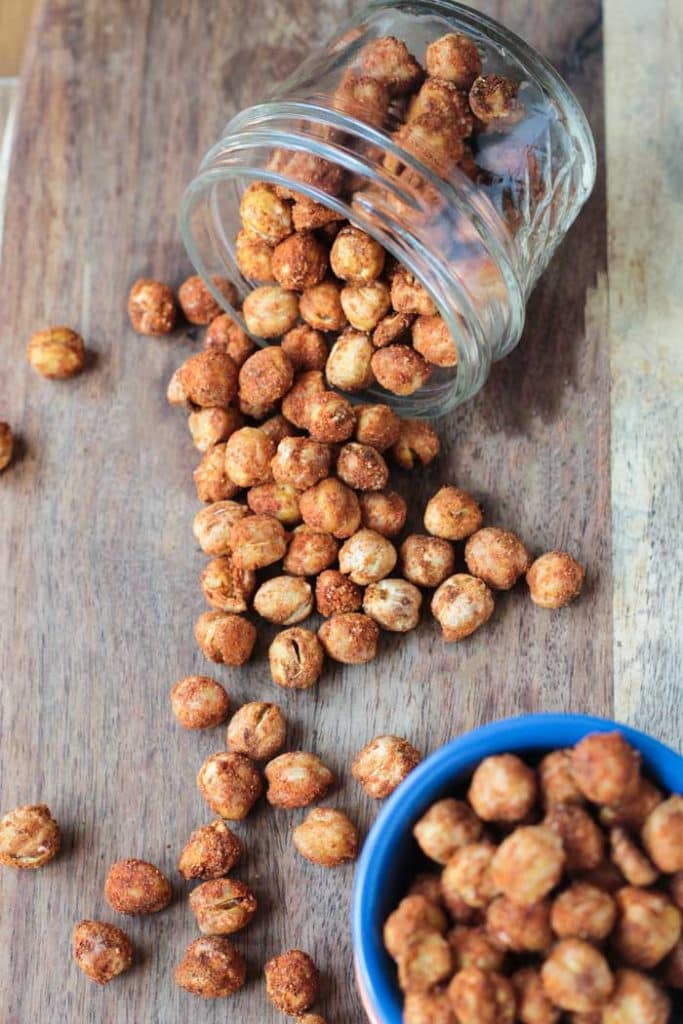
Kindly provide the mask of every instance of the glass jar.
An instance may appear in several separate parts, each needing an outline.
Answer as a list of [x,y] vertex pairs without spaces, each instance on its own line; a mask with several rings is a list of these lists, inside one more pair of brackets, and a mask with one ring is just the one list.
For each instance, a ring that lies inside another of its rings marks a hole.
[[[282,194],[309,197],[371,235],[426,288],[456,344],[457,366],[434,366],[429,381],[411,395],[396,396],[376,386],[370,390],[405,416],[438,416],[475,394],[486,381],[492,362],[505,356],[520,340],[528,295],[593,188],[596,164],[594,143],[586,118],[573,94],[551,65],[517,37],[491,19],[450,0],[374,0],[319,51],[314,54],[265,102],[240,112],[228,124],[220,141],[208,152],[185,194],[181,218],[182,234],[192,262],[228,313],[247,329],[239,312],[228,304],[212,280],[216,275],[233,280],[241,300],[256,284],[240,274],[234,241],[240,229],[240,196],[253,181],[266,181],[285,190]],[[431,142],[428,117],[426,138],[417,133],[409,104],[420,87],[417,81],[409,98],[402,83],[391,82],[388,96],[362,87],[377,71],[373,40],[400,39],[423,66],[428,45],[449,33],[463,34],[475,42],[481,58],[481,74],[503,76],[519,86],[503,116],[474,123],[475,130],[458,149],[458,162]]]

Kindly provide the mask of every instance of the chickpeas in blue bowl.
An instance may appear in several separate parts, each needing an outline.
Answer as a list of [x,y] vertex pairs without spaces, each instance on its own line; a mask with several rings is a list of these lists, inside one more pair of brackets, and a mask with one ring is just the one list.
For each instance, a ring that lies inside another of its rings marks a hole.
[[439,749],[410,774],[385,805],[368,836],[356,875],[353,902],[353,932],[357,981],[368,1017],[376,1024],[672,1024],[683,1019],[683,757],[647,735],[611,721],[579,715],[531,715],[485,725]]

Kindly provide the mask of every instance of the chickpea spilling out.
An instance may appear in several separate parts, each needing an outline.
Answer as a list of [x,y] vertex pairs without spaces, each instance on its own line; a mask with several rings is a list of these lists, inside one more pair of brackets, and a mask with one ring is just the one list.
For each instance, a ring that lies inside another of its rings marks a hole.
[[[573,748],[549,752],[534,768],[516,754],[495,754],[478,763],[465,794],[444,797],[428,808],[412,829],[418,848],[439,870],[418,875],[384,923],[384,946],[397,965],[397,979],[404,996],[403,1022],[412,1024],[561,1024],[669,1024],[672,1004],[668,990],[683,986],[683,915],[677,898],[683,861],[683,797],[663,794],[641,775],[640,757],[620,732],[589,734]],[[378,737],[365,751],[396,737]]]

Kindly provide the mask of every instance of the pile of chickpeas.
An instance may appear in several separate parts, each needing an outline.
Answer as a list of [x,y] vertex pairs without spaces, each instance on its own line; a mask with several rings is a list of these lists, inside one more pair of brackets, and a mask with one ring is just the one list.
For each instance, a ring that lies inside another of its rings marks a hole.
[[475,769],[465,799],[447,797],[432,805],[413,827],[414,839],[427,860],[441,869],[418,875],[384,925],[384,945],[397,964],[399,984],[404,993],[404,1024],[560,1024],[667,1024],[671,1017],[670,989],[683,989],[683,797],[664,793],[641,774],[640,757],[619,732],[589,734],[572,749],[560,749],[545,755],[535,769],[513,753],[486,757]]

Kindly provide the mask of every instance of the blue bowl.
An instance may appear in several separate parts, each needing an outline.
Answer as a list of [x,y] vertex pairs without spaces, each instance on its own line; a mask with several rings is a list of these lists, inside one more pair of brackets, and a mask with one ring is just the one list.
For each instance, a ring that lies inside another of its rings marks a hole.
[[404,894],[414,873],[423,859],[412,836],[412,826],[434,801],[457,791],[483,758],[495,753],[516,752],[537,757],[550,750],[573,745],[588,733],[618,729],[641,754],[645,772],[666,790],[677,793],[683,791],[683,757],[646,734],[612,721],[583,715],[559,714],[535,714],[495,722],[468,733],[437,750],[415,769],[387,801],[369,833],[356,871],[352,907],[352,924],[356,979],[367,1014],[373,1024],[402,1024],[402,997],[397,985],[395,965],[383,947],[382,932],[384,921]]

